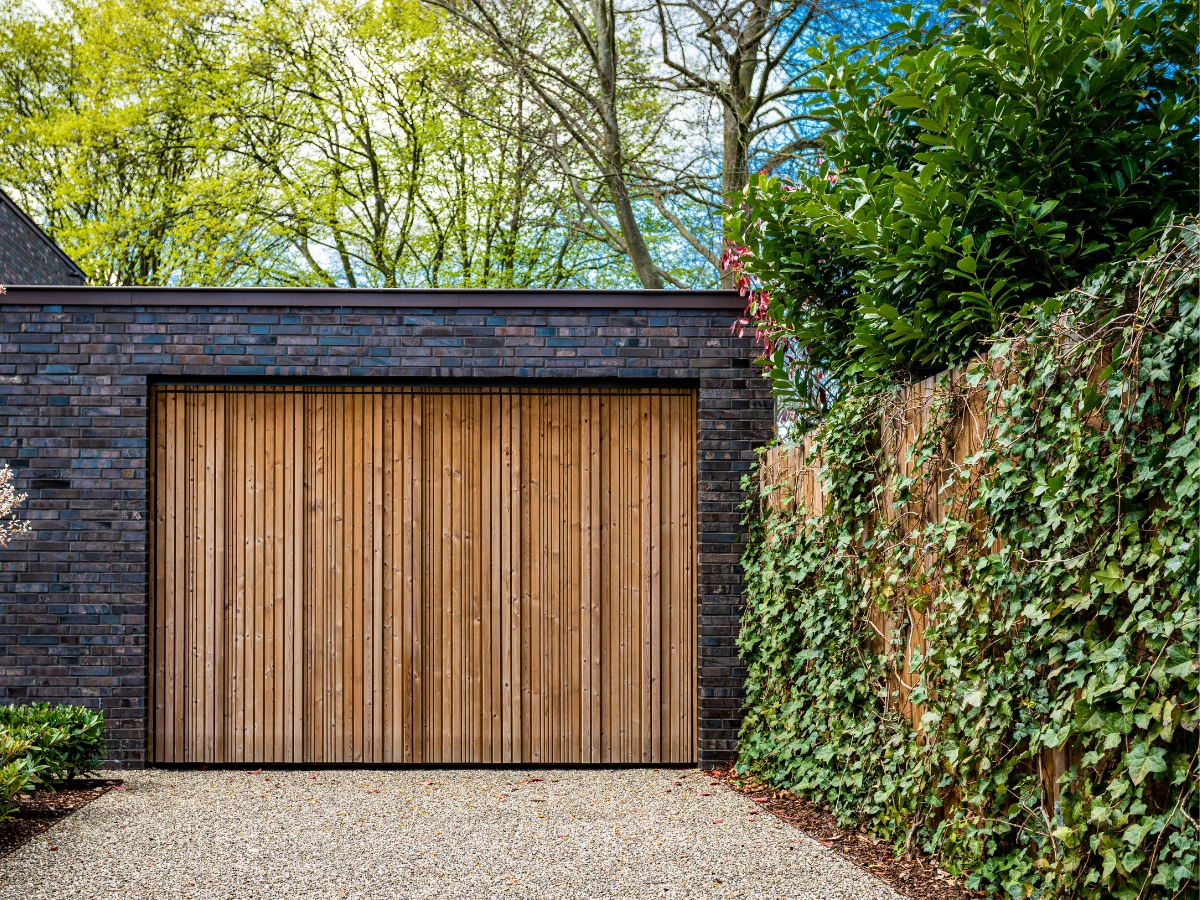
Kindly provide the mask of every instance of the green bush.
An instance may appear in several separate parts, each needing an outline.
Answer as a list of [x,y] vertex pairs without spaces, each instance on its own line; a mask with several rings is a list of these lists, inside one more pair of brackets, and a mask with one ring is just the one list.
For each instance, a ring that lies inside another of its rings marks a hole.
[[[965,386],[943,386],[903,471],[881,453],[881,423],[895,407],[895,390],[885,382],[859,386],[842,397],[817,435],[826,505],[806,520],[788,510],[749,514],[745,612],[738,646],[749,670],[738,769],[829,806],[845,824],[860,824],[895,842],[897,852],[923,845],[948,869],[993,896],[1048,898],[1193,898],[1200,883],[1200,833],[1196,826],[1200,764],[1200,236],[1194,224],[1168,232],[1163,253],[1090,285],[1063,304],[1050,301],[970,372]],[[887,676],[901,670],[909,638],[907,610],[926,615],[925,653],[915,657],[911,701],[922,706],[921,737],[897,710]],[[946,440],[968,394],[987,427],[981,450],[960,466],[946,460]],[[872,650],[870,612],[881,607],[896,626],[882,652]],[[1066,769],[1055,786],[1042,778],[1047,753],[1060,754]],[[935,497],[948,501],[938,521],[910,528]]]
[[9,818],[16,808],[13,802],[17,796],[30,789],[38,773],[37,767],[29,753],[32,746],[30,742],[0,728],[0,823]]
[[72,705],[52,706],[46,702],[20,706],[0,706],[0,731],[29,744],[28,755],[32,758],[38,782],[50,788],[93,771],[105,754],[103,715],[100,711]]
[[[802,412],[823,414],[836,390],[881,375],[903,379],[926,376],[971,359],[986,338],[1011,325],[1020,311],[1078,286],[1110,262],[1133,259],[1152,245],[1175,211],[1192,214],[1200,205],[1198,162],[1197,11],[1194,1],[969,0],[944,4],[945,25],[937,25],[924,13],[895,24],[893,37],[853,52],[828,47],[813,87],[827,94],[828,154],[818,173],[792,183],[768,176],[754,179],[730,214],[730,230],[745,247],[728,254],[751,301],[749,319],[765,342],[778,394]],[[833,386],[813,373],[832,375]]]

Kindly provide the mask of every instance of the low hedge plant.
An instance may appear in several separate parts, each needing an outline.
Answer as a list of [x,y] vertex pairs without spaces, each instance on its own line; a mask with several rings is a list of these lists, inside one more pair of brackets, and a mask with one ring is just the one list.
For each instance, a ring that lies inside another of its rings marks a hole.
[[70,780],[91,773],[105,754],[104,727],[102,712],[73,705],[52,706],[46,702],[21,706],[0,706],[0,821],[10,816],[15,808],[12,801],[21,793],[34,787],[53,790]]
[[0,728],[0,823],[10,817],[16,808],[14,802],[17,796],[29,789],[35,780],[38,773],[38,768],[30,752],[33,746],[29,740]]

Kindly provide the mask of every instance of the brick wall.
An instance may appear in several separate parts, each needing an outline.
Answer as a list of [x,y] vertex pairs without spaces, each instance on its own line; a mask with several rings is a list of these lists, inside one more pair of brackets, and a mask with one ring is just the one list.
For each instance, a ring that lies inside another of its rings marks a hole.
[[80,285],[84,280],[82,273],[40,228],[22,212],[10,198],[0,191],[0,285]]
[[132,307],[0,305],[0,456],[14,466],[36,534],[0,551],[0,703],[42,700],[100,705],[106,713],[113,761],[132,766],[145,763],[147,672],[147,384],[156,379],[353,378],[683,378],[699,387],[699,757],[704,763],[727,757],[735,743],[742,675],[733,645],[740,612],[738,481],[753,459],[753,448],[770,438],[773,406],[765,383],[749,363],[755,352],[749,338],[730,337],[731,312],[700,310],[424,310],[276,307]]

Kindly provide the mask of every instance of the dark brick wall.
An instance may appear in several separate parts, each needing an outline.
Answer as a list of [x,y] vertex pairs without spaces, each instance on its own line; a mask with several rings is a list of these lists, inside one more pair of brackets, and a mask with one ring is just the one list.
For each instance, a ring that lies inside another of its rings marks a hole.
[[25,215],[8,196],[0,192],[0,285],[81,285],[84,280],[83,275],[44,232]]
[[147,674],[146,637],[147,611],[147,384],[156,379],[446,377],[456,378],[655,378],[688,380],[699,387],[699,759],[708,762],[727,757],[735,743],[742,674],[733,644],[740,612],[738,480],[772,430],[772,402],[764,381],[750,365],[754,350],[749,338],[730,337],[728,311],[617,310],[423,310],[324,308],[21,306],[0,306],[0,456],[16,469],[19,487],[30,494],[25,513],[37,530],[33,538],[0,550],[0,703],[40,699],[100,705],[109,721],[109,745],[115,762],[134,766],[145,762]]

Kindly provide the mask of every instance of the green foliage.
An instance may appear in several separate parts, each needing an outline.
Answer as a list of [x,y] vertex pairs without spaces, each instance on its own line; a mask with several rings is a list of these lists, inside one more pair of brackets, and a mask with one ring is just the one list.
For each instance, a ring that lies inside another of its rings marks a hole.
[[[778,511],[748,516],[747,604],[740,644],[750,672],[739,768],[828,805],[847,823],[861,823],[903,846],[920,843],[972,886],[1010,897],[1182,897],[1200,886],[1200,836],[1196,823],[1200,669],[1198,607],[1200,472],[1200,237],[1193,226],[1168,232],[1170,250],[1039,308],[1026,326],[995,344],[990,359],[974,364],[964,386],[945,385],[911,454],[912,472],[905,476],[881,449],[881,420],[891,414],[896,392],[885,385],[861,385],[835,405],[818,437],[827,504],[812,517]],[[902,624],[909,609],[926,617],[926,652],[913,660],[912,702],[922,705],[921,741],[896,709],[886,673],[900,671],[910,631],[901,625],[880,652],[870,652],[868,617],[875,607]],[[947,426],[968,399],[987,424],[981,450],[961,466],[949,464]],[[945,502],[942,520],[913,528],[914,513],[938,497]],[[1052,756],[1063,773],[1056,786],[1045,775]]]
[[[507,147],[501,147],[501,172],[480,152],[483,136],[471,116],[445,115],[448,101],[479,111],[478,81],[437,16],[413,0],[300,4],[277,0],[246,6],[219,0],[94,0],[44,4],[25,1],[0,11],[0,180],[47,228],[96,284],[293,284],[385,286],[469,282],[479,226],[493,225],[495,196],[485,189],[476,203],[470,179],[500,178],[502,192],[513,189]],[[524,250],[525,229],[517,229],[515,256]],[[427,266],[423,272],[415,253],[418,244]],[[556,245],[541,254],[553,260]]]
[[16,808],[13,802],[20,794],[30,789],[38,772],[35,764],[29,753],[32,745],[25,739],[0,728],[0,823],[10,817]]
[[73,705],[52,706],[46,702],[20,706],[0,706],[0,734],[27,747],[21,752],[29,757],[37,781],[44,786],[51,787],[92,772],[104,756],[105,748],[103,715],[100,711]]
[[797,403],[822,408],[801,382],[808,367],[829,372],[844,386],[880,375],[924,376],[963,362],[1025,307],[1074,288],[1110,262],[1132,258],[1152,244],[1175,210],[1191,213],[1198,207],[1196,4],[1184,1],[971,0],[943,4],[944,26],[903,6],[891,40],[871,42],[864,52],[836,51],[830,44],[814,85],[829,97],[827,158],[818,173],[793,183],[760,176],[748,187],[729,223],[750,252],[736,263],[744,288],[755,289],[751,309],[775,368],[796,383]]
[[[498,51],[420,0],[270,0],[248,4],[222,0],[20,0],[0,6],[0,182],[79,264],[93,284],[272,284],[365,287],[625,287],[636,281],[627,257],[597,230],[582,202],[606,216],[612,205],[587,153],[564,139],[554,115],[524,76],[498,63]],[[620,93],[621,134],[632,162],[663,173],[662,156],[688,151],[669,105],[673,96],[648,74],[645,41],[629,40]],[[668,277],[682,284],[711,282],[714,268],[689,247],[643,192],[636,197],[645,236]],[[544,32],[527,34],[552,65],[578,76],[588,56],[552,4]],[[719,225],[708,206],[681,195],[672,201],[680,219],[710,241]]]

